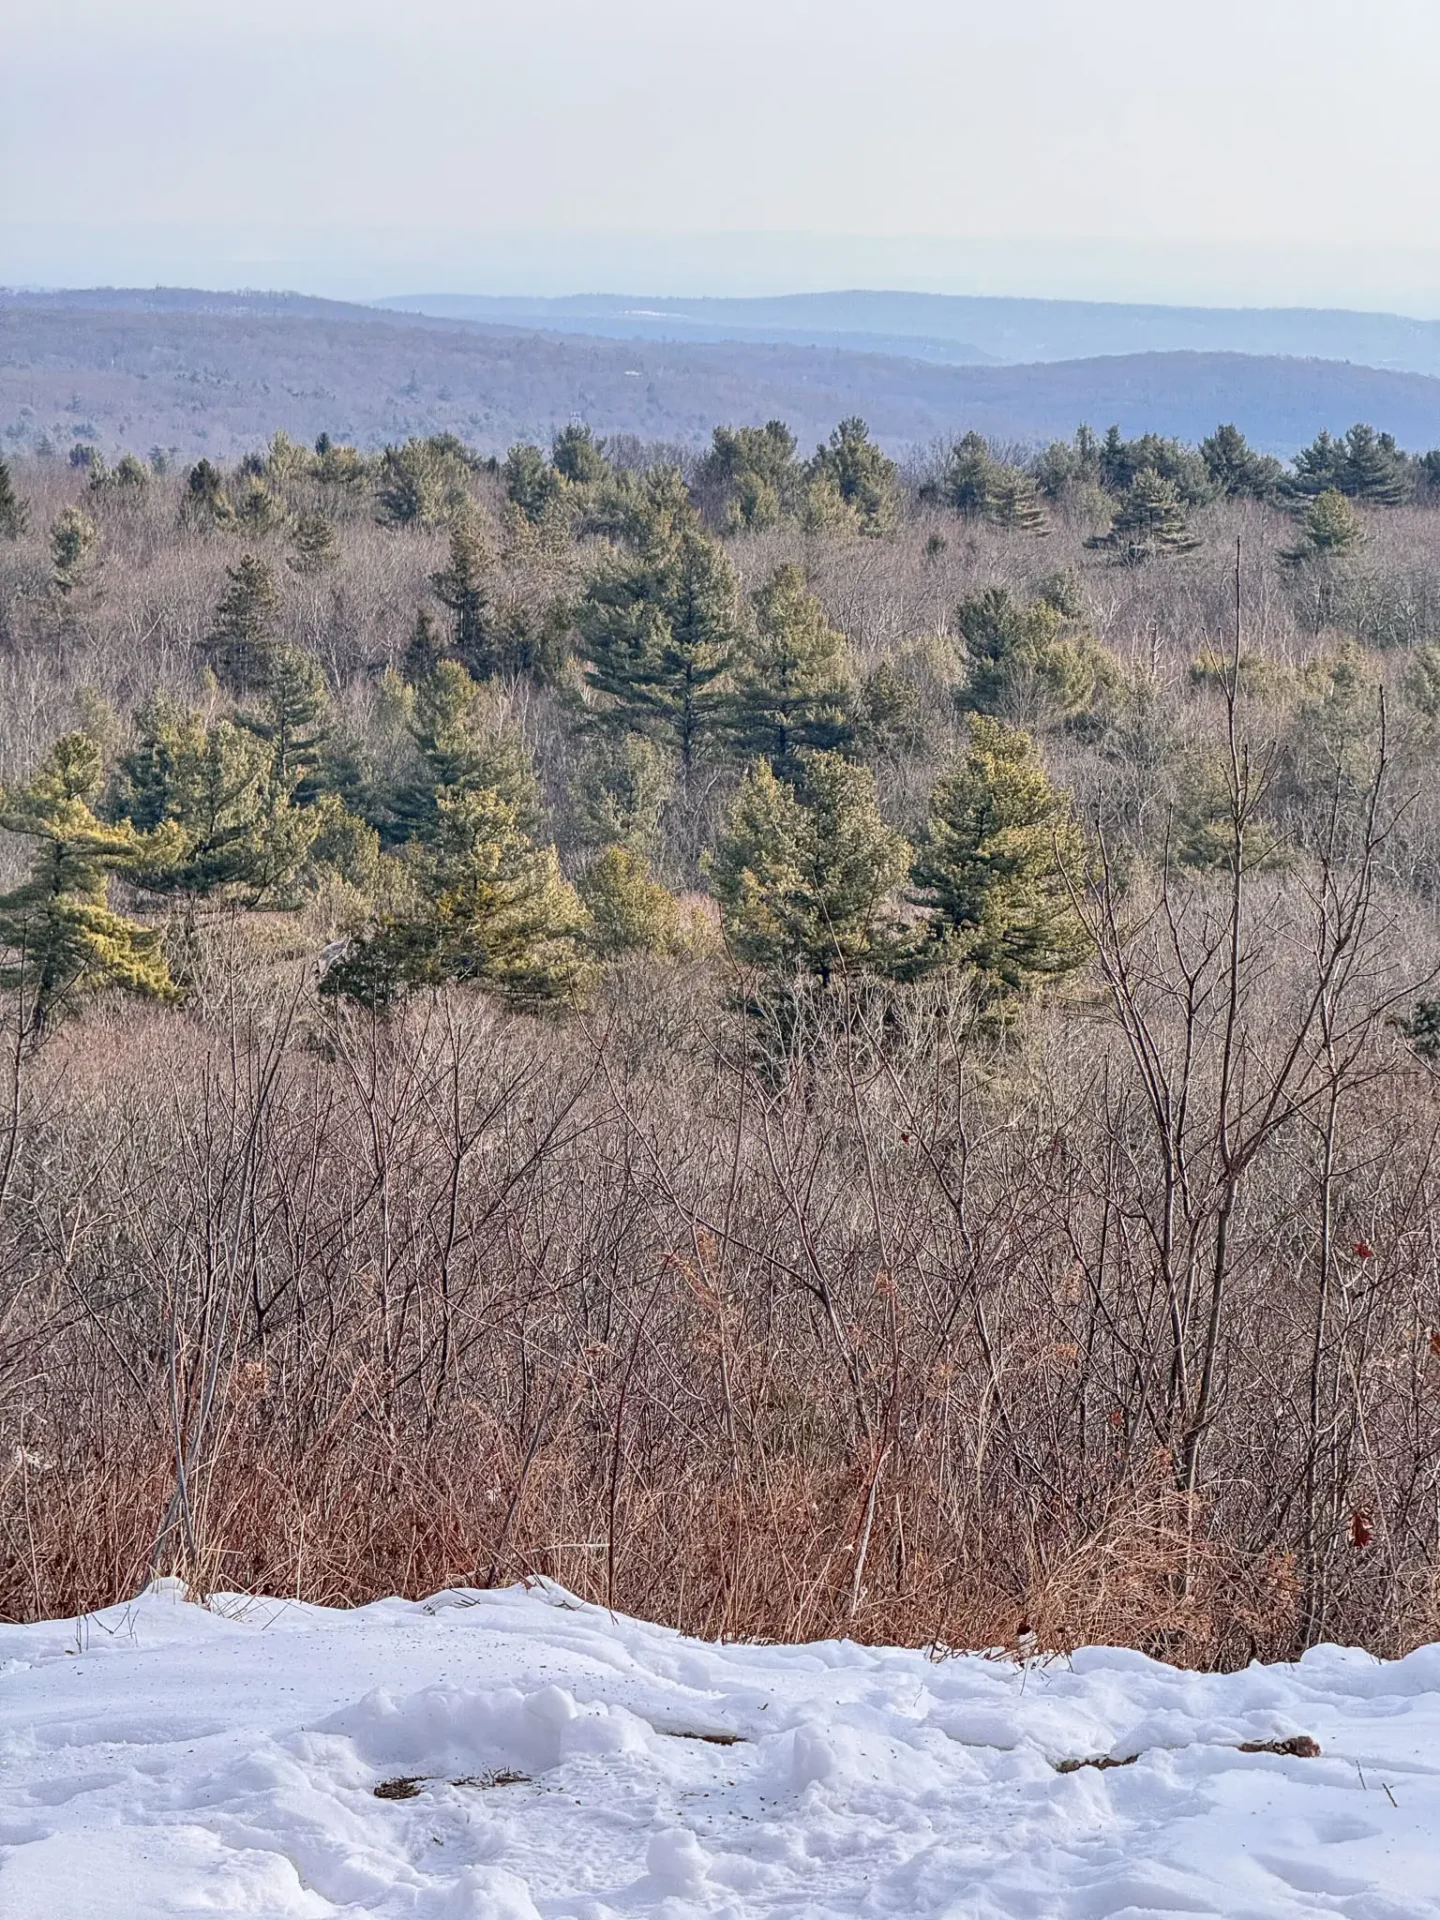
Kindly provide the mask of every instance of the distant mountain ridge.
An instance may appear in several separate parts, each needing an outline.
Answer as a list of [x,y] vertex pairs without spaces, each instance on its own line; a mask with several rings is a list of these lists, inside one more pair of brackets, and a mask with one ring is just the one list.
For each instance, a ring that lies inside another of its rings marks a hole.
[[1336,309],[1207,308],[854,290],[769,297],[680,299],[662,296],[596,295],[536,298],[420,294],[389,298],[380,303],[390,309],[449,319],[532,326],[613,337],[682,340],[760,340],[834,346],[869,352],[894,352],[956,364],[1022,364],[1147,352],[1225,352],[1339,360],[1390,370],[1440,376],[1440,322]]
[[[241,316],[259,318],[322,318],[394,324],[392,311],[372,305],[315,296],[287,290],[249,289],[223,290],[167,286],[70,288],[55,289],[0,286],[0,310],[41,311],[76,311],[119,314],[180,314]],[[427,325],[426,317],[418,313],[410,317],[416,325]],[[452,318],[445,323],[453,327],[458,322]]]
[[[70,308],[88,311],[223,314],[271,318],[302,317],[384,322],[402,314],[412,323],[519,328],[618,339],[647,338],[703,343],[733,340],[880,353],[947,364],[1000,364],[1000,357],[947,337],[903,333],[889,334],[802,324],[740,328],[724,319],[694,321],[615,307],[602,300],[593,313],[579,297],[575,325],[569,325],[570,298],[548,301],[422,296],[418,304],[355,303],[285,291],[109,288],[48,290],[0,288],[0,307]],[[461,311],[473,305],[484,311]]]
[[628,433],[698,449],[717,425],[784,419],[808,451],[846,415],[863,414],[877,438],[897,454],[974,428],[998,440],[1034,445],[1071,435],[1079,423],[1197,440],[1224,420],[1238,423],[1257,447],[1288,457],[1321,431],[1366,420],[1417,452],[1440,446],[1440,379],[1325,360],[1191,352],[1145,353],[1022,365],[955,365],[890,353],[765,341],[643,341],[423,316],[281,294],[106,289],[52,296],[0,294],[0,447],[16,451],[88,441],[111,450],[163,448],[228,458],[260,444],[278,427],[309,441],[322,431],[368,448],[435,431],[453,431],[486,452],[501,452],[518,438],[544,442],[570,419],[586,420],[600,434]]

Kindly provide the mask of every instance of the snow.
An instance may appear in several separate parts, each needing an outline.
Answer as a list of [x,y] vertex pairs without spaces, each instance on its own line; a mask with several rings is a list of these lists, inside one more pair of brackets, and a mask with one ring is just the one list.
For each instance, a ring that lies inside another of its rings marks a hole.
[[[217,1914],[296,1920],[362,1915],[409,1920],[594,1920],[624,1917],[950,1916],[952,1920],[1141,1920],[1150,1915],[1440,1920],[1440,1646],[1388,1664],[1351,1649],[1319,1648],[1297,1664],[1196,1676],[1114,1648],[1029,1664],[831,1643],[799,1647],[712,1645],[603,1611],[548,1585],[337,1610],[235,1597],[199,1607],[162,1582],[133,1602],[80,1620],[0,1629],[0,1915],[5,1920],[153,1920]],[[1318,1757],[1238,1749],[1304,1735],[1319,1743]],[[1062,1761],[1134,1762],[1059,1771]]]

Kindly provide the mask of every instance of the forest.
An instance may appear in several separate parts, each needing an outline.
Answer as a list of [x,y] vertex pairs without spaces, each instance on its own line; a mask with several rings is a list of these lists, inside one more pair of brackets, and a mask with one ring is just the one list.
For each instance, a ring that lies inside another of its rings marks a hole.
[[78,1615],[172,1572],[200,1593],[258,1590],[335,1604],[547,1575],[587,1598],[706,1635],[1056,1650],[1102,1640],[1205,1668],[1346,1640],[1388,1656],[1440,1637],[1440,790],[1440,460],[1362,424],[1278,461],[1226,424],[1198,444],[1088,430],[1038,451],[967,433],[894,462],[854,417],[807,455],[786,425],[718,427],[702,450],[571,427],[488,459],[447,433],[371,451],[279,434],[235,465],[73,449],[0,463],[0,1619]]

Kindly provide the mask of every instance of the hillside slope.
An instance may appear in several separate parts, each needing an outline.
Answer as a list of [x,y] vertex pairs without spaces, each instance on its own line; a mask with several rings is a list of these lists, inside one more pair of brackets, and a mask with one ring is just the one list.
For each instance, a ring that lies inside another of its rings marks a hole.
[[1325,426],[1337,430],[1365,418],[1416,449],[1440,445],[1440,380],[1323,361],[1222,354],[1146,354],[1016,367],[954,367],[885,355],[772,344],[627,342],[388,315],[336,304],[317,314],[256,299],[212,311],[0,303],[0,435],[10,448],[88,440],[108,448],[165,446],[181,456],[232,456],[281,428],[307,441],[322,431],[368,446],[446,428],[486,450],[501,450],[518,438],[547,439],[557,425],[578,416],[605,434],[625,432],[699,446],[717,423],[785,418],[806,447],[848,414],[863,414],[880,440],[897,450],[973,427],[1000,438],[1036,442],[1070,434],[1080,421],[1195,437],[1232,418],[1261,446],[1287,455]]
[[414,295],[384,301],[389,308],[455,319],[526,325],[628,338],[799,341],[871,351],[900,352],[957,364],[1022,363],[1148,352],[1224,352],[1347,360],[1365,365],[1440,376],[1440,323],[1391,314],[1303,308],[1216,308],[855,290],[765,297],[684,299],[627,295],[578,295],[559,298]]

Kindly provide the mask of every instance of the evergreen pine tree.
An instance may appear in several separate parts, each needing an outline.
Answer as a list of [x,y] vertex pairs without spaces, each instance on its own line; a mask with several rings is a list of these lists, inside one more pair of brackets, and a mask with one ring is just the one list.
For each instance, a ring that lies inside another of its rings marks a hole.
[[1413,495],[1415,479],[1412,465],[1389,433],[1379,433],[1367,424],[1357,423],[1337,440],[1325,430],[1294,458],[1294,476],[1286,485],[1290,494],[1314,498],[1330,491],[1377,506],[1400,506]]
[[142,858],[164,859],[169,842],[164,834],[145,841],[127,824],[113,825],[99,819],[90,806],[101,784],[101,753],[87,734],[70,733],[57,740],[46,762],[25,786],[0,795],[0,828],[36,843],[28,879],[0,898],[0,946],[9,956],[0,966],[0,985],[25,997],[30,1028],[39,1034],[80,993],[112,986],[160,1001],[177,998],[156,933],[111,910],[108,895],[111,876],[129,874]]
[[376,482],[376,516],[380,524],[391,527],[432,527],[471,509],[469,479],[473,463],[462,444],[453,435],[443,434],[424,439],[411,438],[401,446],[388,446],[381,455]]
[[304,812],[305,826],[314,828],[314,836],[307,849],[305,867],[307,875],[318,880],[327,874],[339,878],[367,901],[373,898],[381,877],[381,847],[379,833],[367,821],[348,808],[339,791],[327,790]]
[[9,464],[0,458],[0,537],[16,541],[24,531],[28,520],[28,504],[17,494]]
[[112,490],[122,498],[128,496],[133,499],[141,497],[151,482],[151,469],[134,454],[127,452],[118,462],[112,477]]
[[681,945],[679,908],[672,894],[651,875],[645,859],[629,847],[611,846],[587,867],[579,883],[578,892],[588,914],[587,945],[600,959],[612,959],[628,953],[671,954]]
[[1006,466],[1000,468],[992,483],[990,502],[987,516],[992,524],[1005,529],[1044,537],[1049,533],[1049,527],[1035,478],[1021,468]]
[[1041,534],[1048,531],[1035,480],[1021,469],[1003,463],[995,457],[984,437],[973,430],[953,445],[940,477],[925,483],[920,490],[922,500],[946,506],[965,517],[1015,530]]
[[336,547],[334,527],[328,518],[321,512],[306,510],[296,516],[291,538],[292,552],[287,561],[291,570],[303,575],[312,575],[323,571],[334,563]]
[[1028,735],[983,716],[972,718],[970,746],[938,780],[912,871],[915,901],[926,913],[925,928],[912,963],[918,973],[960,963],[974,970],[986,997],[1023,994],[1040,980],[1073,970],[1086,956],[1087,944],[1072,905],[1065,874],[1078,875],[1084,848],[1063,796],[1050,784]]
[[1293,568],[1315,560],[1339,559],[1355,550],[1363,542],[1364,532],[1360,520],[1350,500],[1340,490],[1331,488],[1321,493],[1310,503],[1301,524],[1300,538],[1294,547],[1281,551],[1281,560]]
[[1113,674],[1113,663],[1092,637],[1077,626],[1074,611],[1067,611],[1062,590],[1055,586],[1024,606],[1001,587],[990,588],[958,605],[953,618],[962,643],[967,672],[958,702],[967,709],[1033,725],[1058,725],[1086,711]]
[[1101,443],[1099,455],[1099,471],[1100,483],[1107,491],[1118,493],[1127,490],[1140,470],[1140,463],[1121,435],[1117,425],[1112,424]]
[[228,524],[234,520],[234,510],[220,472],[208,459],[201,459],[187,474],[180,515],[186,524],[202,529]]
[[805,472],[796,457],[796,437],[782,421],[772,420],[762,427],[715,428],[710,449],[699,464],[695,480],[697,494],[704,505],[708,521],[728,534],[742,530],[762,531],[800,512],[805,489]]
[[577,840],[583,846],[593,848],[619,846],[649,860],[659,839],[660,817],[675,783],[673,759],[661,746],[642,735],[603,731],[586,741],[584,758],[570,785],[570,817]]
[[562,879],[553,848],[536,848],[521,829],[514,808],[491,787],[470,791],[440,790],[430,838],[411,853],[414,904],[380,918],[325,975],[321,990],[376,1008],[390,1007],[413,990],[454,982],[471,984],[499,993],[513,1005],[536,1009],[574,998],[583,988],[586,973],[581,944],[586,918],[575,891]]
[[818,505],[818,517],[822,522],[830,516],[824,504],[826,497],[838,502],[861,533],[874,536],[891,530],[898,507],[898,469],[870,439],[865,422],[856,416],[842,421],[834,430],[827,444],[819,448],[807,467],[807,478]]
[[158,693],[138,716],[135,742],[118,769],[109,811],[142,832],[168,831],[165,860],[137,859],[134,872],[136,883],[151,892],[184,898],[192,908],[197,901],[234,891],[254,905],[288,887],[300,872],[320,823],[312,811],[296,807],[286,786],[272,778],[273,746],[247,729],[222,720],[207,729],[198,716]]
[[480,782],[483,766],[481,742],[481,698],[478,686],[458,662],[443,662],[416,687],[411,732],[421,763],[421,781],[430,792],[440,788],[468,789]]
[[830,628],[820,601],[808,591],[802,570],[793,564],[781,567],[755,596],[756,630],[745,642],[738,657],[728,723],[743,759],[765,758],[782,778],[794,778],[804,751],[838,748],[849,740],[854,689],[845,668],[845,638]]
[[332,509],[343,509],[358,498],[372,479],[372,467],[355,447],[333,442],[323,433],[316,441],[316,463],[314,471],[325,504]]
[[1109,550],[1121,564],[1140,565],[1160,555],[1192,551],[1201,543],[1190,534],[1179,483],[1148,466],[1139,470],[1122,497],[1109,533],[1087,539],[1086,546]]
[[235,522],[250,535],[266,534],[282,526],[287,518],[285,503],[262,476],[252,475],[246,478],[235,502]]
[[1222,424],[1200,444],[1200,451],[1212,484],[1222,494],[1231,498],[1247,497],[1262,500],[1273,498],[1283,478],[1281,463],[1272,456],[1259,454],[1250,448],[1243,433],[1234,424]]
[[648,734],[674,750],[688,785],[725,712],[723,681],[741,633],[738,583],[726,555],[700,531],[692,509],[663,484],[649,491],[649,512],[643,504],[633,515],[633,548],[615,554],[591,579],[576,615],[586,684],[605,701],[599,715],[603,724]]
[[508,499],[531,524],[539,524],[562,499],[566,483],[537,446],[521,442],[511,447],[502,468],[502,474]]
[[404,730],[409,718],[408,707],[400,717],[394,711],[412,692],[394,673],[384,674],[375,711],[375,729],[362,734],[350,727],[336,727],[325,746],[323,795],[334,795],[349,813],[380,833],[392,827],[397,758],[409,753],[411,744]]
[[1111,493],[1124,495],[1131,491],[1141,476],[1153,473],[1172,484],[1183,507],[1203,505],[1215,492],[1204,458],[1198,451],[1175,439],[1148,433],[1126,442],[1113,425],[1094,451],[1099,484]]
[[1036,459],[1035,466],[1038,489],[1046,498],[1057,500],[1073,494],[1082,487],[1099,487],[1101,483],[1101,455],[1100,444],[1091,428],[1082,424],[1071,442],[1052,442]]
[[264,476],[280,489],[285,492],[315,473],[318,456],[309,449],[293,440],[287,432],[281,429],[272,434],[266,450],[263,465]]
[[205,732],[200,716],[182,706],[163,690],[155,692],[135,716],[135,737],[129,750],[119,761],[107,810],[114,818],[128,823],[143,835],[177,819],[184,801],[179,798],[190,781],[193,764],[203,752]]
[[1393,434],[1377,432],[1367,424],[1359,423],[1349,429],[1344,438],[1346,483],[1342,490],[1351,497],[1373,506],[1392,507],[1404,504],[1413,496],[1414,480],[1411,464],[1397,446]]
[[907,761],[923,749],[927,726],[921,689],[886,657],[863,679],[856,705],[856,748],[865,759]]
[[275,637],[281,606],[280,595],[270,566],[251,553],[245,553],[236,567],[226,568],[227,586],[219,601],[211,633],[201,645],[214,666],[218,679],[232,691],[244,692],[266,684],[276,644]]
[[927,481],[921,488],[921,500],[947,506],[963,516],[979,518],[985,515],[989,507],[992,478],[997,465],[983,436],[973,431],[964,435],[950,450],[944,469],[938,479]]
[[1289,492],[1313,497],[1328,491],[1344,492],[1347,477],[1344,446],[1327,431],[1323,429],[1312,444],[1296,454],[1293,461],[1294,477],[1286,484]]
[[605,453],[605,441],[596,438],[588,425],[572,421],[555,436],[552,446],[552,467],[565,482],[575,486],[592,487],[600,485],[611,477],[612,470]]
[[459,663],[443,662],[415,688],[410,734],[414,750],[414,765],[396,793],[392,808],[391,839],[431,840],[438,829],[438,798],[493,789],[507,803],[522,831],[530,832],[539,826],[538,788],[529,754],[516,731],[491,725],[488,698]]
[[428,609],[417,609],[416,619],[407,642],[402,664],[403,679],[414,687],[421,683],[448,657],[448,643]]
[[452,647],[461,664],[476,679],[490,678],[503,667],[504,636],[493,606],[492,578],[495,559],[474,520],[468,516],[458,521],[451,530],[448,566],[431,577],[432,589],[452,616]]
[[727,832],[705,864],[731,946],[741,959],[771,971],[807,973],[827,984],[835,973],[886,972],[894,963],[901,939],[891,899],[906,870],[910,849],[883,820],[877,807],[873,775],[834,752],[819,752],[808,757],[798,786],[788,786],[762,761],[748,770],[732,807]]
[[329,731],[329,697],[324,673],[316,660],[302,649],[282,644],[273,651],[258,708],[238,716],[239,724],[272,747],[270,777],[275,786],[300,804],[308,804],[316,798],[318,770]]
[[92,568],[98,537],[95,525],[78,507],[71,505],[61,510],[50,530],[53,587],[58,595],[67,600],[85,584]]
[[381,457],[376,488],[376,517],[380,524],[388,527],[429,526],[441,517],[441,490],[435,464],[425,453],[422,444],[412,440],[402,447],[387,447]]
[[634,550],[657,548],[678,540],[685,531],[699,526],[698,514],[689,489],[678,467],[664,464],[636,474],[624,473],[619,476],[611,536]]

